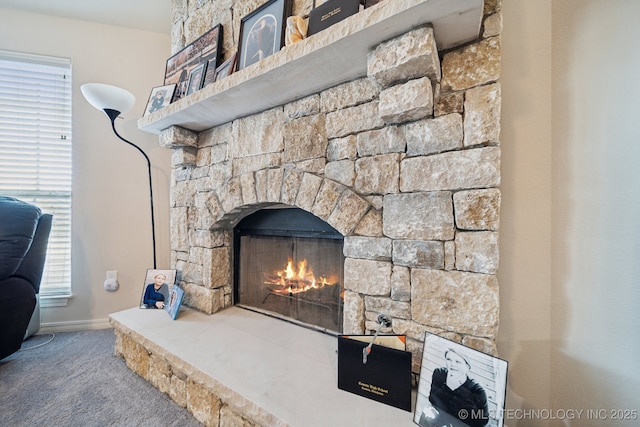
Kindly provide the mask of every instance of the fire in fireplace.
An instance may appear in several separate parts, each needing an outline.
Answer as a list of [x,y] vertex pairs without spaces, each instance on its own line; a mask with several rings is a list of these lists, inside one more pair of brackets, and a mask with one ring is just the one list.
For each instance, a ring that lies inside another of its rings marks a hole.
[[306,211],[295,208],[263,209],[243,219],[234,229],[235,267],[234,299],[239,305],[327,332],[342,333],[343,295],[343,236],[328,224]]

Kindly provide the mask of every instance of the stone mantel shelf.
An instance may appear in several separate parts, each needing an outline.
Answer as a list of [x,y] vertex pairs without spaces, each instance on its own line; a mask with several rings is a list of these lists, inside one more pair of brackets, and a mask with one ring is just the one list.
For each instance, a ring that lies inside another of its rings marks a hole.
[[204,88],[138,120],[138,129],[157,134],[172,126],[177,126],[198,132],[305,97],[336,85],[362,77],[367,74],[367,54],[375,45],[405,33],[411,29],[428,24],[433,25],[435,38],[439,50],[451,48],[478,38],[483,14],[483,0],[386,0],[373,7],[362,10],[358,13],[294,45],[285,47],[279,52]]

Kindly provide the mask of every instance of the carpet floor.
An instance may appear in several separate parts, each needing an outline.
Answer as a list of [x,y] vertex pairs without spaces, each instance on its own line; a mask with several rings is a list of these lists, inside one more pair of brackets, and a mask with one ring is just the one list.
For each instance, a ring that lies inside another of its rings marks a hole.
[[112,329],[35,335],[24,342],[20,351],[0,361],[0,426],[24,427],[47,426],[165,426],[186,427],[202,425],[185,409],[179,406],[166,395],[127,368],[125,362],[114,354],[115,335]]

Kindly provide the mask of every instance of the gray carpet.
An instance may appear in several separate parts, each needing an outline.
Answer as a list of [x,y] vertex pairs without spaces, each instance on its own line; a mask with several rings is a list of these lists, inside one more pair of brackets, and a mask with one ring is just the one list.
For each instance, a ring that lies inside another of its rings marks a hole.
[[51,334],[36,335],[24,342],[20,351],[0,361],[0,426],[83,426],[174,426],[185,427],[201,425],[190,413],[127,368],[123,360],[114,355],[115,336],[112,329],[105,330],[57,333],[50,343]]

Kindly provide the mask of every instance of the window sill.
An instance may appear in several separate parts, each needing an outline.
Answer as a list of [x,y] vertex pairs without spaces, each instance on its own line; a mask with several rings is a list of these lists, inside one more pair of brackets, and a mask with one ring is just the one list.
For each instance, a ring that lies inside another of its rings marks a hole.
[[60,307],[64,307],[68,306],[68,303],[71,298],[73,298],[73,295],[67,295],[45,296],[40,295],[40,307],[43,308]]

